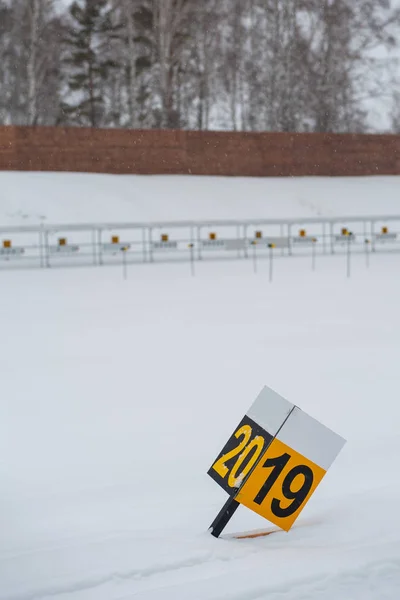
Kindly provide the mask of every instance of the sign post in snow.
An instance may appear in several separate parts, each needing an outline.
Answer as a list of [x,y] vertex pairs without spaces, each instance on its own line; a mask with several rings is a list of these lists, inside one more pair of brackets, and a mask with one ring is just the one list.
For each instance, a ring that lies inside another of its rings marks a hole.
[[273,251],[276,246],[274,243],[267,244],[270,251],[269,262],[269,281],[272,282],[273,278]]
[[253,267],[254,273],[257,273],[257,251],[256,253],[257,247],[257,240],[253,240],[251,243],[251,244],[253,247]]
[[210,527],[211,534],[218,537],[240,504],[244,505],[286,531],[290,529],[345,443],[344,439],[269,388],[264,387],[210,468],[208,473],[230,496]]
[[365,244],[365,249],[366,263],[366,267],[369,268],[369,249],[370,241],[369,239],[365,239],[364,246]]
[[127,253],[129,249],[128,245],[123,247],[121,247],[122,254],[123,272],[123,277],[126,281],[127,277]]
[[316,238],[312,238],[312,271],[315,271],[316,265],[316,246],[317,240]]
[[195,272],[194,253],[194,243],[190,243],[188,246],[188,247],[190,251],[190,256],[191,274],[193,276],[195,276]]

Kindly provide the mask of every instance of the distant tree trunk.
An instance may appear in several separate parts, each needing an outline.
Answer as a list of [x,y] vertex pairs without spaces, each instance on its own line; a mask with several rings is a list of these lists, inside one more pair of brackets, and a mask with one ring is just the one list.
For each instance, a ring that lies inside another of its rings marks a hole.
[[31,0],[29,19],[29,45],[27,71],[28,79],[28,124],[33,125],[37,122],[37,62],[38,40],[39,16],[39,0]]
[[162,114],[161,125],[168,128],[178,126],[177,119],[174,109],[174,93],[176,89],[176,74],[182,61],[182,52],[185,41],[184,37],[188,30],[188,14],[193,7],[192,0],[153,0],[153,19],[156,59],[158,63],[159,75],[159,86]]
[[162,108],[161,124],[164,128],[169,126],[170,116],[171,97],[172,91],[169,86],[171,79],[170,75],[171,67],[171,48],[172,26],[171,20],[172,18],[173,0],[164,0],[160,2],[156,0],[154,14],[154,21],[157,57],[159,66],[159,83]]
[[242,16],[242,4],[243,0],[235,0],[233,8],[232,21],[232,30],[231,49],[230,53],[231,57],[230,82],[230,110],[233,130],[237,130],[238,126],[239,87],[240,86],[241,68],[242,38],[242,24],[241,20]]
[[131,0],[124,0],[123,7],[124,11],[123,12],[126,25],[128,48],[128,96],[129,118],[129,123],[132,128],[136,125],[135,99],[136,91],[135,77],[136,73],[135,60],[134,29],[134,25],[132,11],[132,4]]

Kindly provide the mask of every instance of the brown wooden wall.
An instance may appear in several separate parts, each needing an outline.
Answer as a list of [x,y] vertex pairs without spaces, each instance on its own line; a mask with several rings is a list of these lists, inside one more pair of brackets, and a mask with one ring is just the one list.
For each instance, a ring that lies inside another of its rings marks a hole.
[[177,174],[251,176],[305,176],[310,175],[333,176],[382,175],[400,174],[400,136],[380,135],[261,133],[244,133],[150,130],[131,130],[41,127],[0,127],[0,170],[93,172],[98,173],[141,174]]

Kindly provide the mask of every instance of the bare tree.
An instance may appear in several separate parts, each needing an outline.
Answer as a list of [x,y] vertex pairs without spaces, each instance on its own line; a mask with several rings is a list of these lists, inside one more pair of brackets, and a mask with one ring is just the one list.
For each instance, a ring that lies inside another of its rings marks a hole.
[[7,54],[8,60],[0,66],[0,70],[8,67],[9,95],[9,114],[12,122],[24,124],[47,124],[55,121],[58,113],[59,99],[59,83],[61,76],[59,69],[59,61],[61,53],[61,39],[62,21],[56,14],[54,0],[33,0],[28,3],[23,0],[14,0],[9,9],[11,21],[7,30],[6,35],[9,41]]
[[11,119],[11,103],[12,101],[10,91],[13,84],[13,76],[11,66],[12,63],[11,38],[10,32],[12,28],[12,12],[9,6],[2,0],[0,0],[0,124],[7,124]]
[[135,103],[136,87],[135,83],[136,67],[136,57],[134,39],[135,32],[134,29],[134,24],[132,0],[123,0],[123,16],[126,23],[127,42],[128,54],[128,94],[129,116],[130,126],[134,127],[136,123],[135,113]]
[[[21,124],[49,124],[62,122],[79,125],[90,123],[96,126],[219,128],[227,129],[293,131],[363,131],[369,128],[366,102],[387,95],[397,104],[397,80],[386,73],[388,53],[399,44],[400,8],[388,0],[75,0],[73,12],[56,0],[0,0],[0,118],[2,122]],[[393,81],[393,90],[386,91],[383,83]],[[394,116],[387,114],[397,129]]]
[[185,34],[187,30],[190,16],[193,6],[193,0],[153,0],[153,18],[155,49],[155,57],[158,67],[158,85],[161,103],[161,126],[166,127],[173,127],[179,125],[177,115],[174,109],[174,85],[181,60],[181,55],[186,39]]
[[40,0],[31,0],[28,10],[29,34],[28,65],[27,63],[28,94],[28,124],[35,124],[37,119],[37,104],[38,74],[38,49],[40,9]]

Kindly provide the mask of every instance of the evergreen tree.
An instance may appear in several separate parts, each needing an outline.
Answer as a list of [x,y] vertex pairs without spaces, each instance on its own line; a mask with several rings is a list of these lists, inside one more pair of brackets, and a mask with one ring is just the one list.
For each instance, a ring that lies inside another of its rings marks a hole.
[[68,101],[63,106],[63,113],[67,120],[82,125],[99,126],[104,120],[105,108],[105,101],[102,91],[102,86],[109,76],[111,71],[117,66],[110,53],[110,43],[115,37],[117,28],[112,21],[112,11],[109,4],[109,0],[75,0],[70,9],[70,22],[66,39],[66,56],[63,61],[69,66],[70,72],[67,83],[70,91]]

